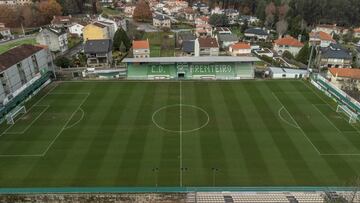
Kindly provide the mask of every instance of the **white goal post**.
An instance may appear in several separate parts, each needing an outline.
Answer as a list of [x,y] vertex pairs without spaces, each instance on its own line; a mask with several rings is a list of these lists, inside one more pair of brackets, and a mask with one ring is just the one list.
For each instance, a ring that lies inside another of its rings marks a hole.
[[21,114],[25,114],[26,113],[26,109],[25,106],[18,106],[6,115],[7,124],[11,124],[11,125],[15,123],[15,121],[14,121],[17,116]]
[[354,112],[350,110],[347,106],[343,105],[338,105],[336,111],[336,112],[340,113],[344,113],[345,115],[349,117],[349,123],[356,123],[358,118],[358,115]]

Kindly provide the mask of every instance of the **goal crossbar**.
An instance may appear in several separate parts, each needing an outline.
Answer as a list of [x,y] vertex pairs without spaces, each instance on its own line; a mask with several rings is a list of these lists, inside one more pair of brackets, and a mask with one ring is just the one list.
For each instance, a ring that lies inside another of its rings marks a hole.
[[358,119],[358,115],[347,107],[346,105],[338,105],[336,111],[336,112],[345,114],[348,118],[349,116],[349,123],[356,123]]
[[6,115],[7,124],[13,124],[16,122],[14,121],[17,116],[21,114],[25,114],[26,113],[26,109],[25,106],[18,106]]

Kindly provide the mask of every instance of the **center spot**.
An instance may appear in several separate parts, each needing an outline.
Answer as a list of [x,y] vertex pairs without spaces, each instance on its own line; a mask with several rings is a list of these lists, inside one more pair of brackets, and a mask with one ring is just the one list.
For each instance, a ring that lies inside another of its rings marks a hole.
[[181,104],[173,104],[175,105],[170,105],[162,107],[153,113],[152,120],[155,125],[159,128],[165,131],[172,132],[177,132],[177,133],[181,132],[185,133],[199,130],[204,127],[209,123],[209,116],[207,112],[203,109],[199,107],[191,105]]

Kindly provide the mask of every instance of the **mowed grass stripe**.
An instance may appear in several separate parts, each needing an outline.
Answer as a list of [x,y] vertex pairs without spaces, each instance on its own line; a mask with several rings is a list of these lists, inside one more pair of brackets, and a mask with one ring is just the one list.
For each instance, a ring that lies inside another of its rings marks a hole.
[[[161,147],[161,155],[158,172],[154,171],[153,177],[157,176],[159,186],[179,186],[180,164],[179,160],[180,152],[179,132],[167,132],[160,129],[159,130],[161,133],[162,138]],[[161,114],[166,116],[161,117],[157,117],[162,124],[163,122],[165,128],[169,128],[173,130],[180,130],[179,115],[180,117],[179,106],[175,106],[163,110]],[[179,87],[180,83],[169,84],[173,88],[169,90],[169,94],[166,99],[166,105],[170,105],[179,104],[179,95],[180,91]],[[160,108],[164,106],[158,107]]]
[[126,182],[130,186],[135,186],[139,170],[140,162],[143,156],[144,151],[144,147],[148,136],[149,130],[149,125],[151,122],[151,116],[153,111],[154,95],[156,88],[156,84],[147,83],[145,94],[142,100],[142,103],[138,112],[134,125],[131,130],[131,133],[126,147],[126,151],[124,157],[126,157],[121,164],[121,170],[118,175],[120,175],[120,182]]
[[[160,181],[155,179],[159,176],[155,173],[163,173],[159,166],[161,161],[162,153],[162,142],[166,132],[160,129],[154,124],[151,122],[149,122],[149,132],[147,135],[146,143],[145,143],[143,156],[141,160],[140,168],[137,177],[137,185],[141,184],[149,186],[154,186]],[[176,83],[169,83],[165,85],[156,84],[156,90],[154,96],[154,103],[150,117],[158,109],[166,105],[172,101],[168,101],[169,97],[174,102],[178,102],[177,98],[178,92]],[[157,119],[164,120],[169,119],[164,116],[161,119],[159,116],[155,118]],[[159,168],[158,172],[152,170],[155,168]],[[176,176],[171,177],[176,181]],[[166,167],[164,171],[166,174]]]
[[237,134],[238,143],[244,155],[245,159],[245,164],[248,169],[250,178],[255,185],[260,183],[263,185],[273,182],[267,166],[261,152],[259,146],[254,137],[255,135],[248,122],[246,119],[246,115],[243,110],[244,107],[242,105],[235,96],[235,92],[231,86],[234,84],[228,83],[221,84],[222,91],[222,95],[225,99],[226,106],[228,112],[231,117],[231,121],[234,127]]
[[213,172],[212,168],[216,168],[219,170],[216,174],[216,181],[215,185],[224,185],[228,179],[228,173],[225,160],[224,159],[225,155],[220,136],[219,126],[217,124],[217,119],[214,115],[214,108],[216,108],[211,101],[210,87],[208,83],[204,81],[204,83],[195,83],[196,101],[197,105],[205,109],[211,118],[209,125],[207,127],[208,131],[199,131],[201,147],[201,151],[203,159],[203,167],[204,165],[203,173],[207,178],[206,185],[213,185],[212,180]]
[[[257,110],[260,118],[267,127],[267,131],[271,136],[274,142],[276,147],[280,152],[283,159],[287,166],[287,168],[291,173],[293,178],[296,182],[299,185],[304,183],[304,179],[310,180],[314,183],[316,183],[317,179],[308,165],[308,164],[302,155],[300,154],[296,145],[290,138],[283,126],[277,115],[271,109],[272,107],[265,98],[265,96],[271,100],[268,101],[272,101],[272,92],[266,92],[263,87],[260,91],[258,85],[253,85],[249,83],[244,86],[248,92],[259,93],[257,94],[248,94],[254,104],[256,104]],[[290,183],[290,176],[287,181]],[[294,128],[294,132],[295,131],[299,130]]]
[[209,87],[211,104],[214,108],[214,113],[210,119],[216,118],[216,124],[219,129],[219,133],[223,150],[224,148],[224,157],[226,164],[228,174],[228,178],[226,181],[226,185],[230,186],[235,185],[237,181],[241,181],[242,185],[247,185],[251,184],[252,180],[249,176],[249,172],[247,168],[244,163],[245,159],[244,155],[238,143],[237,136],[232,122],[229,113],[226,108],[225,98],[222,95],[222,90],[221,86],[216,83],[208,83]]

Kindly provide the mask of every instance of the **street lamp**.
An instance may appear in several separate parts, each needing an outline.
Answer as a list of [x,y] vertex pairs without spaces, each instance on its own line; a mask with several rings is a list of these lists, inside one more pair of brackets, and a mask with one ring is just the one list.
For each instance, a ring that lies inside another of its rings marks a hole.
[[158,176],[159,168],[155,167],[157,168],[152,168],[152,172],[154,172],[155,176],[155,185],[157,189],[158,185]]
[[216,171],[217,173],[220,169],[214,167],[210,169],[213,171],[213,188],[215,185],[215,180],[216,176],[215,178],[216,174]]

